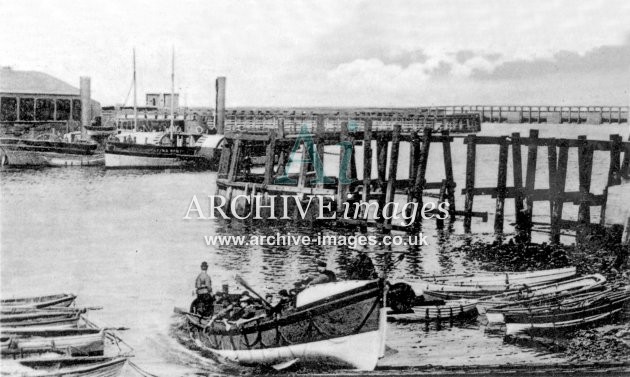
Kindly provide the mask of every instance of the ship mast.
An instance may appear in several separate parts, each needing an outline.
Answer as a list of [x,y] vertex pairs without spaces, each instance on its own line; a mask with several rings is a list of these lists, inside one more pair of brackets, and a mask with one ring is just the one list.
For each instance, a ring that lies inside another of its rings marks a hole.
[[134,132],[137,132],[137,95],[136,74],[136,65],[135,52],[135,48],[133,48],[133,81],[134,101],[133,105],[134,111]]
[[170,137],[172,141],[173,139],[174,121],[174,63],[175,59],[174,58],[174,46],[172,49],[172,62],[171,83],[171,88],[170,109]]

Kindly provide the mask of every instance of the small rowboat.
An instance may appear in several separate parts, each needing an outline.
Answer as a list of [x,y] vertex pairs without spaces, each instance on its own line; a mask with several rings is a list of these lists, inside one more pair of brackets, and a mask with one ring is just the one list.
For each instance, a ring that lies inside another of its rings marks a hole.
[[100,329],[63,329],[51,328],[38,330],[26,329],[4,329],[0,329],[4,336],[10,337],[11,341],[7,346],[3,345],[1,350],[2,355],[21,355],[31,353],[56,352],[72,356],[79,355],[83,356],[88,355],[102,355],[104,351],[104,330]]
[[476,301],[472,300],[455,300],[451,301],[446,301],[443,305],[425,306],[416,306],[412,307],[412,312],[408,313],[388,313],[388,319],[391,319],[395,321],[408,322],[417,321],[421,322],[438,321],[446,321],[470,318],[477,315],[476,306]]
[[6,371],[7,374],[28,377],[112,377],[119,376],[124,365],[127,360],[127,357],[74,357],[52,358],[32,358],[16,360],[3,360],[3,375]]
[[11,307],[42,308],[55,306],[64,307],[68,307],[76,298],[76,296],[72,294],[63,293],[53,295],[28,297],[7,299],[0,300],[0,306],[4,309]]
[[500,324],[505,322],[504,314],[523,314],[548,310],[557,307],[561,305],[565,307],[576,306],[581,306],[586,302],[600,298],[612,291],[608,288],[602,285],[592,287],[587,287],[582,290],[560,293],[556,295],[538,297],[525,300],[514,301],[507,304],[487,309],[485,314],[489,324]]
[[188,314],[187,318],[191,329],[191,336],[199,348],[225,359],[246,365],[290,363],[298,358],[300,362],[309,363],[350,366],[360,370],[374,370],[379,357],[384,354],[385,340],[386,315],[382,310],[384,285],[382,281],[346,281],[316,285],[301,292],[297,298],[297,307],[286,311],[276,318],[258,318],[239,327],[227,328],[220,320],[210,323],[208,319]]
[[508,292],[497,295],[481,298],[477,304],[477,309],[480,314],[485,314],[487,309],[510,304],[515,302],[537,298],[543,298],[557,295],[566,292],[586,292],[591,289],[595,289],[602,286],[606,282],[606,278],[600,274],[594,274],[553,283],[525,288],[521,290]]
[[61,327],[68,328],[77,327],[78,322],[81,318],[81,312],[71,311],[38,311],[16,314],[4,315],[0,316],[0,324],[3,328],[22,327],[31,327],[36,326],[45,328],[48,327]]
[[420,279],[428,283],[462,286],[495,285],[508,284],[535,284],[546,281],[550,279],[555,280],[566,278],[576,274],[576,267],[561,268],[537,271],[513,272],[487,272],[471,274],[435,275],[422,275]]
[[576,271],[574,267],[558,269],[521,273],[510,277],[509,273],[500,278],[496,276],[489,277],[483,274],[478,278],[473,277],[461,279],[452,280],[441,283],[434,283],[421,280],[410,284],[415,292],[421,292],[426,300],[447,300],[470,299],[478,299],[487,296],[492,296],[512,291],[516,292],[522,288],[547,284],[569,278],[575,275]]
[[525,331],[531,333],[545,333],[551,331],[563,331],[583,327],[607,319],[616,314],[622,311],[625,304],[630,301],[630,290],[607,293],[584,301],[580,304],[574,304],[569,306],[559,305],[558,307],[539,310],[535,310],[530,313],[508,313],[504,314],[506,326],[506,334],[511,335],[517,334]]

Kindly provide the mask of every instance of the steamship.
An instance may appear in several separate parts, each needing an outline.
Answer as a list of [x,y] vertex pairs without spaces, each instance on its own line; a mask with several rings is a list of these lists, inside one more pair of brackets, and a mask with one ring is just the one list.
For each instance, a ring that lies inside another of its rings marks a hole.
[[170,117],[163,116],[155,119],[138,119],[138,112],[136,82],[135,53],[134,49],[133,60],[133,91],[134,95],[133,114],[133,120],[115,119],[113,123],[117,130],[116,134],[110,136],[105,145],[105,167],[110,168],[182,168],[186,167],[210,169],[218,163],[218,151],[224,142],[222,135],[214,135],[204,134],[202,126],[197,126],[196,132],[186,133],[184,120],[175,120],[174,105],[174,53],[172,62],[170,104]]

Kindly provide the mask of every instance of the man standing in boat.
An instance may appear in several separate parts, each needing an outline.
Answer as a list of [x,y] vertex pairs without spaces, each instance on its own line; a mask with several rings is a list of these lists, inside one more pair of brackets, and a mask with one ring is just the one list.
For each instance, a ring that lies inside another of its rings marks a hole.
[[203,316],[211,316],[213,313],[212,285],[210,276],[207,274],[208,264],[204,261],[201,265],[201,271],[198,275],[195,282],[195,286],[197,295],[197,299],[194,301],[197,303],[196,307],[197,313]]

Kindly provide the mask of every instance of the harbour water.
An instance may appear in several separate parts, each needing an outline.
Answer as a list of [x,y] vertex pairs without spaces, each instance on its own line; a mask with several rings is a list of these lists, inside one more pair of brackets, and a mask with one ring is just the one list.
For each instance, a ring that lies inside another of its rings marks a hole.
[[[224,220],[182,220],[193,195],[204,197],[215,192],[215,172],[116,170],[92,167],[17,170],[8,168],[0,173],[0,201],[1,293],[3,298],[15,295],[72,292],[78,295],[79,305],[102,306],[102,310],[89,313],[92,319],[112,327],[129,327],[121,335],[135,350],[135,362],[150,372],[162,376],[218,374],[226,370],[180,345],[170,334],[171,325],[177,320],[173,313],[173,306],[187,307],[193,298],[193,284],[201,261],[208,261],[215,290],[228,283],[232,291],[241,291],[232,278],[237,273],[262,292],[276,292],[311,273],[317,260],[324,260],[341,275],[354,250],[345,246],[322,248],[314,246],[206,246],[203,236],[254,234],[343,234],[333,228],[314,228],[308,224],[264,226]],[[382,361],[381,366],[425,365],[444,365],[559,362],[563,360],[553,355],[540,355],[538,350],[504,344],[501,336],[489,335],[482,325],[472,321],[463,328],[424,331],[421,325],[390,325],[388,346],[398,351]],[[429,245],[415,248],[390,274],[395,282],[421,274],[472,271],[478,269],[475,263],[450,250],[450,246],[464,239],[461,221],[457,220],[451,234],[437,233],[434,222],[428,221],[422,226]],[[516,131],[526,136],[529,128],[540,129],[540,137],[574,137],[584,134],[590,139],[608,140],[609,134],[619,134],[628,140],[628,124],[598,126],[562,125],[484,124],[481,135],[506,135]],[[497,147],[479,147],[477,186],[492,186],[496,184]],[[475,197],[475,211],[489,211],[489,223],[473,219],[473,234],[490,237],[495,200]],[[608,156],[602,152],[595,152],[592,190],[598,192],[603,189],[608,170]],[[454,172],[459,192],[464,184],[466,149],[459,139],[453,145]],[[430,155],[428,181],[442,180],[441,148],[433,148]],[[570,153],[567,190],[577,190],[577,158]],[[549,212],[547,205],[535,206],[535,219],[544,220]],[[536,187],[547,187],[546,169],[541,169]],[[564,218],[576,217],[576,208],[568,204]],[[546,164],[546,150],[539,150],[539,164]],[[406,167],[404,159],[399,166],[400,177],[405,177]],[[506,214],[512,214],[512,201],[506,200]],[[384,259],[380,255],[374,259],[379,267],[383,267]],[[457,206],[462,209],[464,198],[458,195]],[[548,235],[536,234],[539,241],[545,241]],[[435,347],[440,344],[450,344],[447,348]],[[136,374],[129,368],[127,376]],[[508,216],[506,224],[514,220]]]

